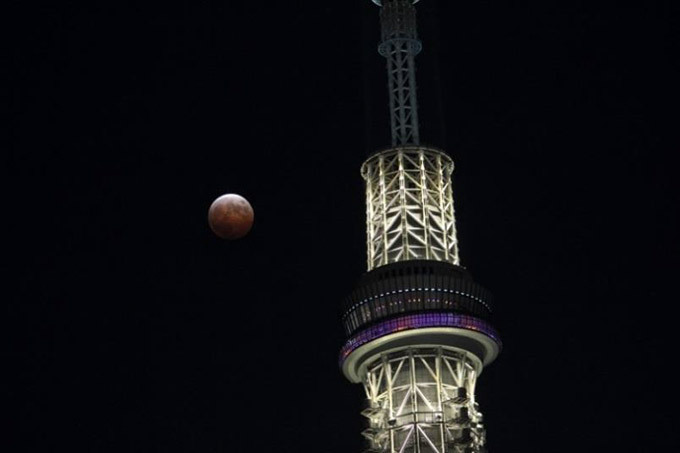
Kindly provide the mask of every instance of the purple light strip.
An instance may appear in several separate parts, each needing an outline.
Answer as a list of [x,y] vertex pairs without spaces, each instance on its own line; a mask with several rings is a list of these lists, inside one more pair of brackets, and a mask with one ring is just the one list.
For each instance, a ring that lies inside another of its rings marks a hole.
[[488,323],[480,319],[466,315],[461,315],[448,312],[429,312],[404,316],[384,321],[361,331],[349,339],[341,350],[340,357],[340,361],[343,362],[349,354],[359,347],[367,343],[376,339],[396,332],[421,328],[432,327],[450,327],[461,328],[476,331],[486,335],[490,337],[500,345],[501,343],[499,335],[495,329]]

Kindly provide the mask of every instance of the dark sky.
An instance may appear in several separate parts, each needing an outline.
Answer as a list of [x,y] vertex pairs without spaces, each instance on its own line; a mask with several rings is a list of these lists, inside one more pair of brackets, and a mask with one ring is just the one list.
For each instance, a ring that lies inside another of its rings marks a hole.
[[[336,365],[342,340],[339,306],[365,268],[364,200],[359,168],[367,153],[389,144],[385,61],[377,54],[378,10],[369,0],[298,2],[246,1],[44,1],[14,2],[9,43],[10,106],[6,183],[7,317],[12,327],[4,355],[11,361],[9,394],[13,421],[7,452],[362,452],[362,389],[345,381]],[[674,95],[680,51],[671,33],[679,27],[677,1],[615,2],[529,0],[522,2],[424,0],[417,5],[424,49],[417,62],[423,141],[446,149],[456,163],[453,181],[462,262],[496,297],[495,321],[504,338],[504,352],[482,375],[477,389],[492,452],[644,452],[677,450],[676,357],[679,202],[677,156],[678,101]],[[250,236],[237,242],[219,241],[206,226],[207,209],[214,198],[231,191],[249,198],[257,218]]]

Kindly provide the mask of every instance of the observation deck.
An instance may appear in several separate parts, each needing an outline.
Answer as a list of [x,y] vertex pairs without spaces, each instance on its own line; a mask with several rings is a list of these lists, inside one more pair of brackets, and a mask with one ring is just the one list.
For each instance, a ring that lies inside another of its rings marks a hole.
[[469,353],[478,373],[499,354],[502,346],[500,336],[491,323],[492,307],[492,296],[490,292],[473,281],[468,271],[461,267],[446,262],[427,260],[409,260],[382,266],[365,274],[345,301],[342,319],[344,328],[348,338],[340,353],[340,363],[344,373],[350,381],[360,382],[368,366],[378,355],[404,347],[442,346]]

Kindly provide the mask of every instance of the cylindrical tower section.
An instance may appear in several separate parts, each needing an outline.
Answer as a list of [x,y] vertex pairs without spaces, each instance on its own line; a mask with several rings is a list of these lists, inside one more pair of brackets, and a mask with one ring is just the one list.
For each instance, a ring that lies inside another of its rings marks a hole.
[[434,348],[406,348],[382,355],[368,368],[364,386],[369,406],[361,413],[369,420],[369,427],[361,433],[370,441],[370,451],[381,452],[411,452],[428,453],[484,451],[486,441],[481,414],[474,399],[477,372],[474,362],[463,352],[438,347]]
[[451,158],[439,150],[418,146],[407,146],[378,152],[365,161],[361,170],[366,185],[367,227],[367,259],[368,270],[394,262],[421,259],[443,261],[458,265],[459,261],[451,180],[451,176],[454,166]]

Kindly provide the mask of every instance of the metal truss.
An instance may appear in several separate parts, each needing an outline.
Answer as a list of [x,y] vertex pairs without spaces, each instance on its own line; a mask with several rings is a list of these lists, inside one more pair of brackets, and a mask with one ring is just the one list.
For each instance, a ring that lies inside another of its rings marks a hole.
[[417,39],[416,26],[416,12],[411,0],[391,0],[384,1],[380,13],[382,37],[378,52],[387,59],[388,82],[391,122],[392,146],[420,143],[418,122],[415,73],[415,57],[420,51],[422,47],[421,42]]
[[482,424],[482,417],[474,396],[477,372],[472,362],[465,353],[438,348],[415,349],[411,347],[380,357],[369,367],[364,383],[369,406],[361,414],[369,419],[369,427],[362,432],[370,444],[368,452],[407,453],[485,453],[485,431]]
[[366,184],[368,270],[393,262],[417,259],[439,260],[459,265],[451,180],[453,163],[447,155],[434,149],[412,146],[387,150],[373,155],[363,164],[361,172]]

